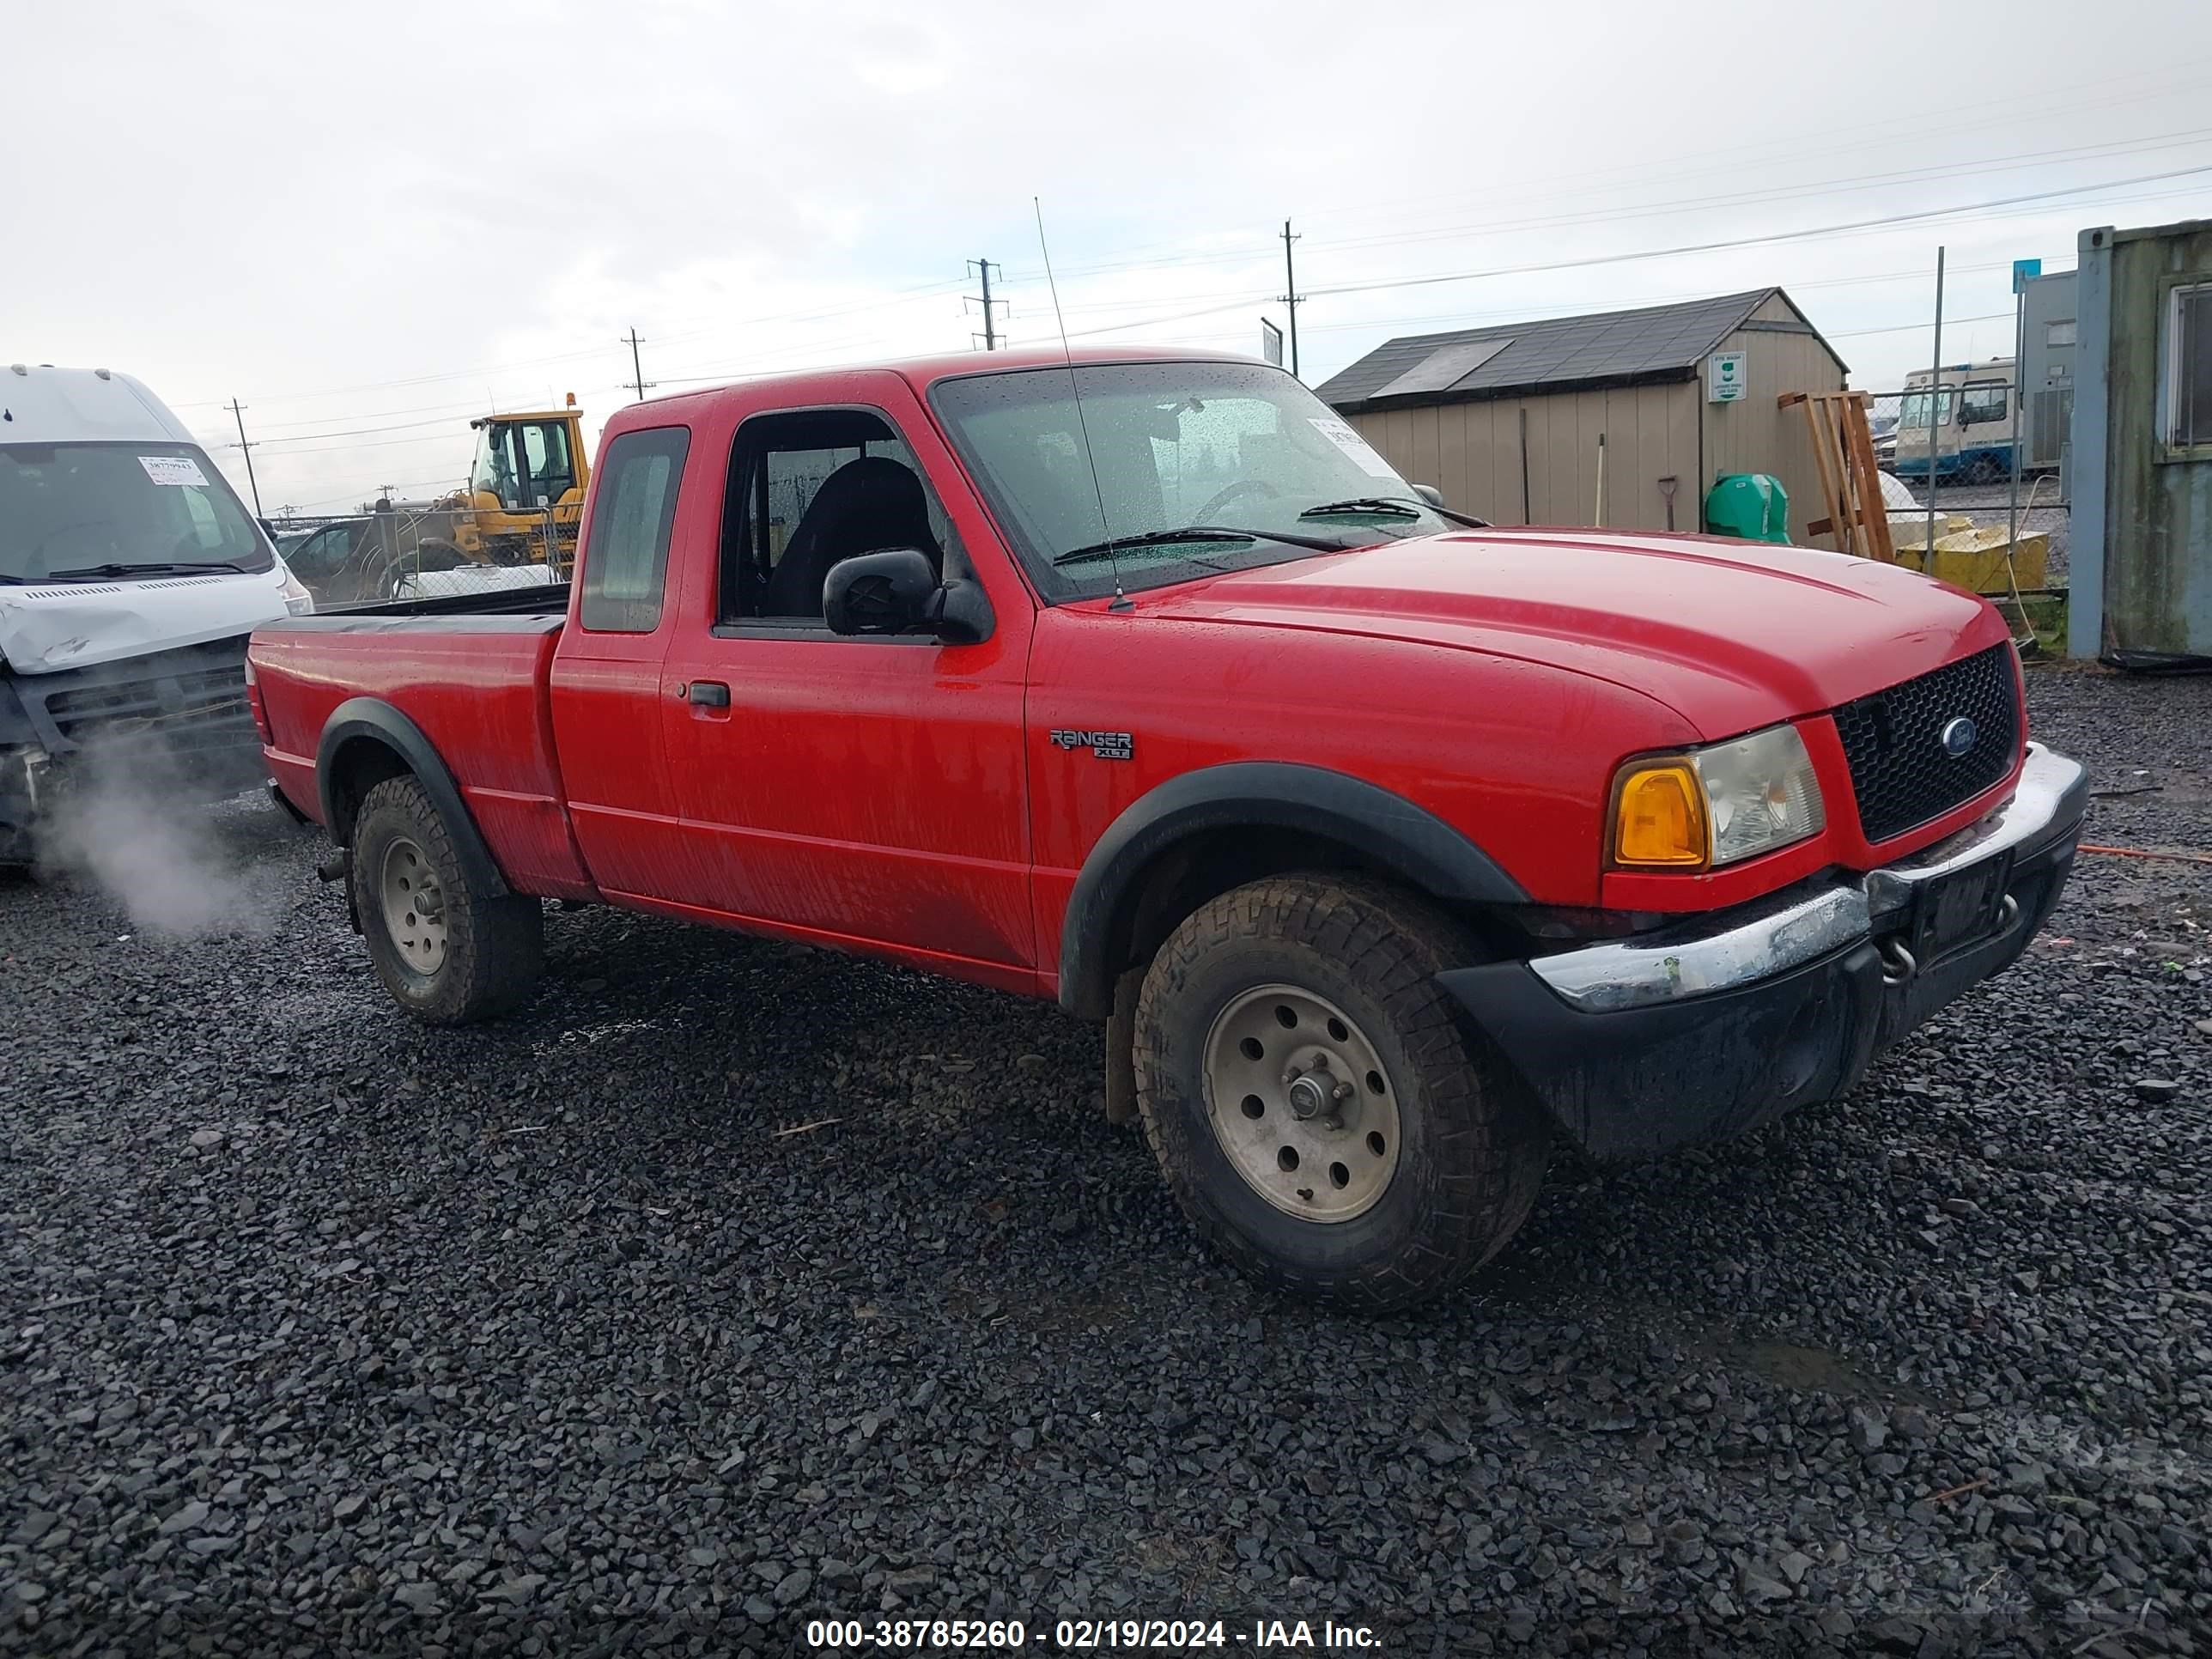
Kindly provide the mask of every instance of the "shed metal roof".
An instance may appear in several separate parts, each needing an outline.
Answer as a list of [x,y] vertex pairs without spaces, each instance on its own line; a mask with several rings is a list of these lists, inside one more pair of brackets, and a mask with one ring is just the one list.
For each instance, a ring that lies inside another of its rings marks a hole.
[[1713,298],[1631,310],[1553,319],[1391,339],[1318,387],[1319,396],[1340,410],[1581,389],[1592,385],[1695,377],[1702,361],[1771,298],[1780,295],[1805,331],[1820,337],[1782,289],[1771,287]]

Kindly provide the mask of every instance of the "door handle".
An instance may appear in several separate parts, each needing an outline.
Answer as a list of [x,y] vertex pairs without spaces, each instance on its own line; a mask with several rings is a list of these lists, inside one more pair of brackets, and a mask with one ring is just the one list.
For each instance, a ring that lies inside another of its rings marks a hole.
[[726,683],[709,681],[695,681],[690,684],[688,694],[690,702],[696,707],[728,708],[731,701],[730,690]]

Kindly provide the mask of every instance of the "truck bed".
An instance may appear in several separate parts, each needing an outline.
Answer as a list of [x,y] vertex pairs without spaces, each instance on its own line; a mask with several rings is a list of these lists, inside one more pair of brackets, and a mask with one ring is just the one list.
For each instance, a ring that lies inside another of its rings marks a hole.
[[554,649],[565,622],[564,586],[412,600],[270,624],[256,634],[248,653],[270,727],[270,769],[288,799],[319,822],[324,818],[316,776],[319,742],[335,710],[353,698],[376,700],[404,712],[443,760],[508,882],[524,890],[585,898],[596,893],[570,836],[550,716],[550,670]]
[[565,616],[569,607],[571,584],[562,582],[486,589],[446,595],[402,599],[370,605],[356,605],[315,618],[324,622],[343,622],[354,617],[445,617],[484,616]]

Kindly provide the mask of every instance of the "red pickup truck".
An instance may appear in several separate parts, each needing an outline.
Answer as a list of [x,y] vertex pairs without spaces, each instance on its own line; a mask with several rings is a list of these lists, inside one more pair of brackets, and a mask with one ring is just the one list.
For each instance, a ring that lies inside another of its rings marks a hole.
[[1611,1158],[1729,1135],[1849,1088],[1885,1045],[2020,953],[2059,898],[2087,799],[2081,768],[2027,740],[2020,665],[1989,604],[1894,567],[1824,553],[1680,536],[1488,527],[1444,509],[1279,369],[1212,356],[1006,354],[790,376],[631,405],[606,427],[573,584],[277,622],[252,636],[250,698],[277,789],[331,836],[373,967],[403,1007],[441,1023],[489,1016],[526,1000],[541,961],[541,900],[602,902],[869,954],[1059,1003],[1105,1029],[1109,1113],[1140,1118],[1177,1200],[1221,1252],[1267,1282],[1355,1306],[1402,1306],[1451,1285],[1499,1249],[1529,1211],[1553,1135]]

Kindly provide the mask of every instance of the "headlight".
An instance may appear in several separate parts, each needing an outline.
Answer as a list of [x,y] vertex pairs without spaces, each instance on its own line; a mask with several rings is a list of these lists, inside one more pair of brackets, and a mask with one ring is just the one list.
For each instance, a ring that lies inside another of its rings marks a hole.
[[1825,826],[1825,805],[1809,757],[1796,726],[1786,724],[1676,756],[1641,758],[1626,764],[1615,776],[1611,863],[1617,868],[1688,871],[1723,866],[1783,848],[1816,834]]
[[287,605],[289,614],[295,617],[314,614],[315,603],[311,592],[280,559],[279,565],[284,573],[281,590]]

